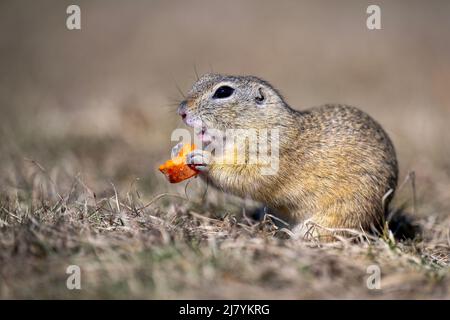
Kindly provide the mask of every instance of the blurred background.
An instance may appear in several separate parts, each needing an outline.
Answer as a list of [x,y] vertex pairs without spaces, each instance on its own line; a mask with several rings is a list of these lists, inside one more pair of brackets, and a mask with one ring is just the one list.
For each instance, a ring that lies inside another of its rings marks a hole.
[[[375,1],[381,8],[382,30],[368,30],[366,8],[374,1],[200,1],[75,1],[43,0],[39,1],[3,0],[0,4],[0,189],[2,193],[47,192],[46,188],[32,188],[47,181],[38,177],[45,172],[59,188],[70,189],[72,178],[78,175],[96,194],[111,192],[111,181],[123,192],[138,178],[138,187],[146,198],[168,190],[182,190],[183,186],[169,185],[156,167],[170,156],[172,130],[183,125],[174,111],[182,97],[179,91],[186,92],[199,74],[213,71],[230,74],[251,74],[264,78],[279,88],[290,105],[298,109],[329,103],[343,103],[357,106],[370,114],[386,128],[397,149],[401,171],[401,181],[411,169],[416,172],[419,203],[422,211],[448,215],[450,208],[450,1]],[[66,8],[73,2],[81,7],[81,31],[66,29]],[[408,198],[410,194],[406,188],[398,193]]]

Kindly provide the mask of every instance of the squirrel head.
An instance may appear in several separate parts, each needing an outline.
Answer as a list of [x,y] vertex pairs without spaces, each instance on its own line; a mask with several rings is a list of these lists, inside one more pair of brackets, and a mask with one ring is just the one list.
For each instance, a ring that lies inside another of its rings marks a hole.
[[286,118],[290,116],[292,110],[287,105],[277,90],[265,81],[253,76],[233,76],[217,74],[205,74],[197,81],[189,92],[185,100],[180,103],[178,113],[187,125],[197,128],[223,130],[229,129],[272,128],[284,125]]

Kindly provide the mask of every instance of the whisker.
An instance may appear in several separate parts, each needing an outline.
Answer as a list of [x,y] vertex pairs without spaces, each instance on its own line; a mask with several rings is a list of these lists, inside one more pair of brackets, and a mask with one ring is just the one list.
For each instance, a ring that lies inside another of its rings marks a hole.
[[186,96],[185,95],[177,83],[175,81],[175,85],[177,90],[184,100],[185,98],[186,100]]
[[210,72],[213,73],[214,73],[214,69],[210,61],[208,64]]
[[187,98],[186,97],[182,90],[181,89],[178,83],[174,77],[172,77],[172,79],[178,92],[181,96],[183,100]]
[[196,80],[199,81],[200,77],[199,79],[199,74],[198,74],[196,65],[194,62],[194,67],[193,65],[195,76],[196,74]]

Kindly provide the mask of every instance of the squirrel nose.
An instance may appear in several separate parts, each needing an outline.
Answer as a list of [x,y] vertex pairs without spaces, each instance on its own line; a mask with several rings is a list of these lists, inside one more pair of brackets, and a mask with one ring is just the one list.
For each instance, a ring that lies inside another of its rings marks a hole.
[[187,102],[186,101],[182,101],[179,106],[178,109],[178,114],[182,117],[183,121],[186,117],[187,116],[186,111]]

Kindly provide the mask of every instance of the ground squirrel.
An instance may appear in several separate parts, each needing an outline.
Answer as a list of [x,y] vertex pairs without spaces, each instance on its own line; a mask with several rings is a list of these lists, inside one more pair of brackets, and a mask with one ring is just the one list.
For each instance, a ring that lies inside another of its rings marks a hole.
[[[279,169],[275,175],[263,175],[252,165],[243,164],[237,165],[219,163],[213,155],[199,148],[187,155],[187,163],[199,170],[213,185],[227,192],[243,197],[248,197],[266,204],[273,212],[305,235],[330,238],[328,229],[347,228],[362,230],[370,230],[382,224],[387,206],[397,185],[398,167],[393,144],[381,126],[367,114],[354,107],[343,105],[326,105],[300,111],[292,109],[269,83],[254,76],[232,76],[217,74],[206,74],[196,82],[177,110],[187,125],[201,128],[200,136],[205,140],[210,129],[225,130],[231,128],[246,129],[279,128]],[[305,233],[304,221],[312,222],[313,232]]]

